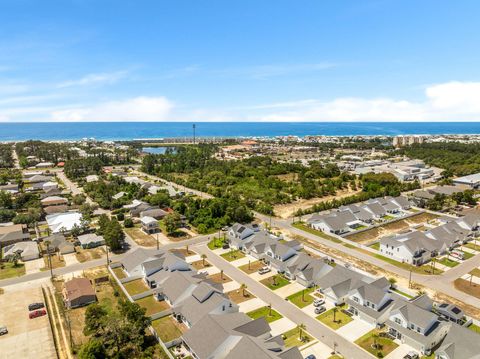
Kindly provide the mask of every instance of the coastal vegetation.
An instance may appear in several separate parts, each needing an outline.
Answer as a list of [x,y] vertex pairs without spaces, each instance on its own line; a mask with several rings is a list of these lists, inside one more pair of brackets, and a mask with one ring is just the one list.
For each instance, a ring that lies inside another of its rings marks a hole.
[[444,142],[435,142],[433,143],[428,143],[414,144],[401,149],[399,153],[409,157],[423,160],[426,164],[445,169],[443,173],[444,177],[450,177],[454,175],[461,176],[470,174],[480,172],[480,144],[476,143]]
[[393,174],[387,173],[381,173],[377,174],[373,173],[368,173],[359,176],[362,192],[349,196],[319,203],[309,208],[297,211],[294,215],[299,216],[322,211],[367,200],[373,198],[385,196],[399,196],[402,192],[420,188],[420,184],[418,181],[408,182],[400,182]]
[[10,168],[14,167],[14,161],[12,153],[12,145],[8,144],[0,144],[0,168]]
[[168,151],[164,154],[144,156],[142,170],[150,174],[154,174],[187,187],[209,193],[216,197],[232,199],[236,201],[242,201],[250,208],[266,214],[273,214],[273,206],[277,204],[289,203],[296,199],[306,199],[334,195],[337,190],[355,186],[355,176],[340,171],[334,163],[322,163],[318,161],[311,161],[308,167],[298,163],[284,163],[276,161],[267,156],[257,156],[235,161],[227,161],[212,157],[218,148],[214,145],[200,145],[195,147],[189,146],[177,147],[175,151]]

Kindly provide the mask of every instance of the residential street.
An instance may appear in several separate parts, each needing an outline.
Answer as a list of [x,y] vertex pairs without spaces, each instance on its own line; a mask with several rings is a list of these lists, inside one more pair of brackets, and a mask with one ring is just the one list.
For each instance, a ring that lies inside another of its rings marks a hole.
[[363,350],[359,347],[325,326],[315,319],[294,305],[277,295],[272,291],[210,250],[206,245],[198,245],[191,249],[201,254],[206,254],[210,263],[220,269],[229,277],[239,283],[243,283],[247,285],[249,291],[265,302],[271,304],[273,308],[289,319],[298,324],[302,323],[306,325],[307,331],[319,340],[333,349],[335,343],[338,351],[346,357],[358,359],[367,358],[373,358],[370,354]]

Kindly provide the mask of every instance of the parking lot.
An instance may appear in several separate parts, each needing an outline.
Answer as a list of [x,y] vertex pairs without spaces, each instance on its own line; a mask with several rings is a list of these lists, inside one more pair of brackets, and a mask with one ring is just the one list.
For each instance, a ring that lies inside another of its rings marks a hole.
[[56,358],[54,343],[49,321],[48,316],[45,316],[33,319],[29,319],[28,305],[33,302],[44,302],[42,292],[40,288],[35,288],[7,293],[0,295],[0,326],[7,326],[9,333],[0,337],[0,359],[18,358],[47,359]]

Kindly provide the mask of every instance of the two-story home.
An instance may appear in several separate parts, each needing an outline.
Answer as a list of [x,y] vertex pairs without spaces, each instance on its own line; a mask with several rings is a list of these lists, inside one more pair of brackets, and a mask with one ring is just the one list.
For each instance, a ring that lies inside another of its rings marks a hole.
[[158,221],[154,218],[149,216],[144,216],[140,218],[141,227],[144,232],[148,234],[153,234],[158,232],[159,230],[159,225]]

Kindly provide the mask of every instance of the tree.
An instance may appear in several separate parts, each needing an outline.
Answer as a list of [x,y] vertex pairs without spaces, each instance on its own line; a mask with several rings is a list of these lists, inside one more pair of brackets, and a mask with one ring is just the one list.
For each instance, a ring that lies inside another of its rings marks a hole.
[[130,218],[126,218],[124,221],[124,227],[127,228],[132,228],[134,225],[133,220]]
[[92,338],[84,344],[83,344],[78,354],[78,359],[103,359],[107,357],[106,354],[105,349],[103,345],[102,340],[98,338]]
[[165,217],[164,222],[167,233],[170,234],[174,233],[180,226],[181,224],[181,218],[179,214],[175,212],[170,214],[169,214]]
[[205,267],[205,260],[207,259],[207,255],[206,254],[202,254],[201,256],[202,262],[202,266]]
[[332,310],[333,314],[333,322],[335,323],[337,322],[336,318],[336,314],[338,311],[338,309],[335,305],[335,308],[334,306]]
[[98,335],[103,329],[105,325],[105,320],[107,313],[103,306],[99,305],[97,302],[88,306],[85,312],[85,326],[83,331],[85,335],[93,334]]
[[81,194],[77,194],[72,197],[72,202],[76,205],[83,205],[81,204],[85,203],[86,199],[85,195]]
[[395,287],[396,283],[397,283],[397,279],[395,277],[391,277],[388,279],[390,283],[390,285],[392,288]]
[[307,330],[306,329],[306,325],[302,323],[301,323],[297,326],[299,333],[299,340],[302,341],[303,341],[303,331]]
[[122,247],[125,236],[125,234],[120,224],[116,218],[112,218],[105,226],[105,228],[102,232],[106,243],[113,251],[121,249]]
[[242,283],[240,288],[242,289],[242,294],[245,298],[246,294],[245,290],[247,289],[247,285],[244,283]]
[[13,199],[11,193],[4,191],[0,191],[0,208],[11,209],[13,205]]

